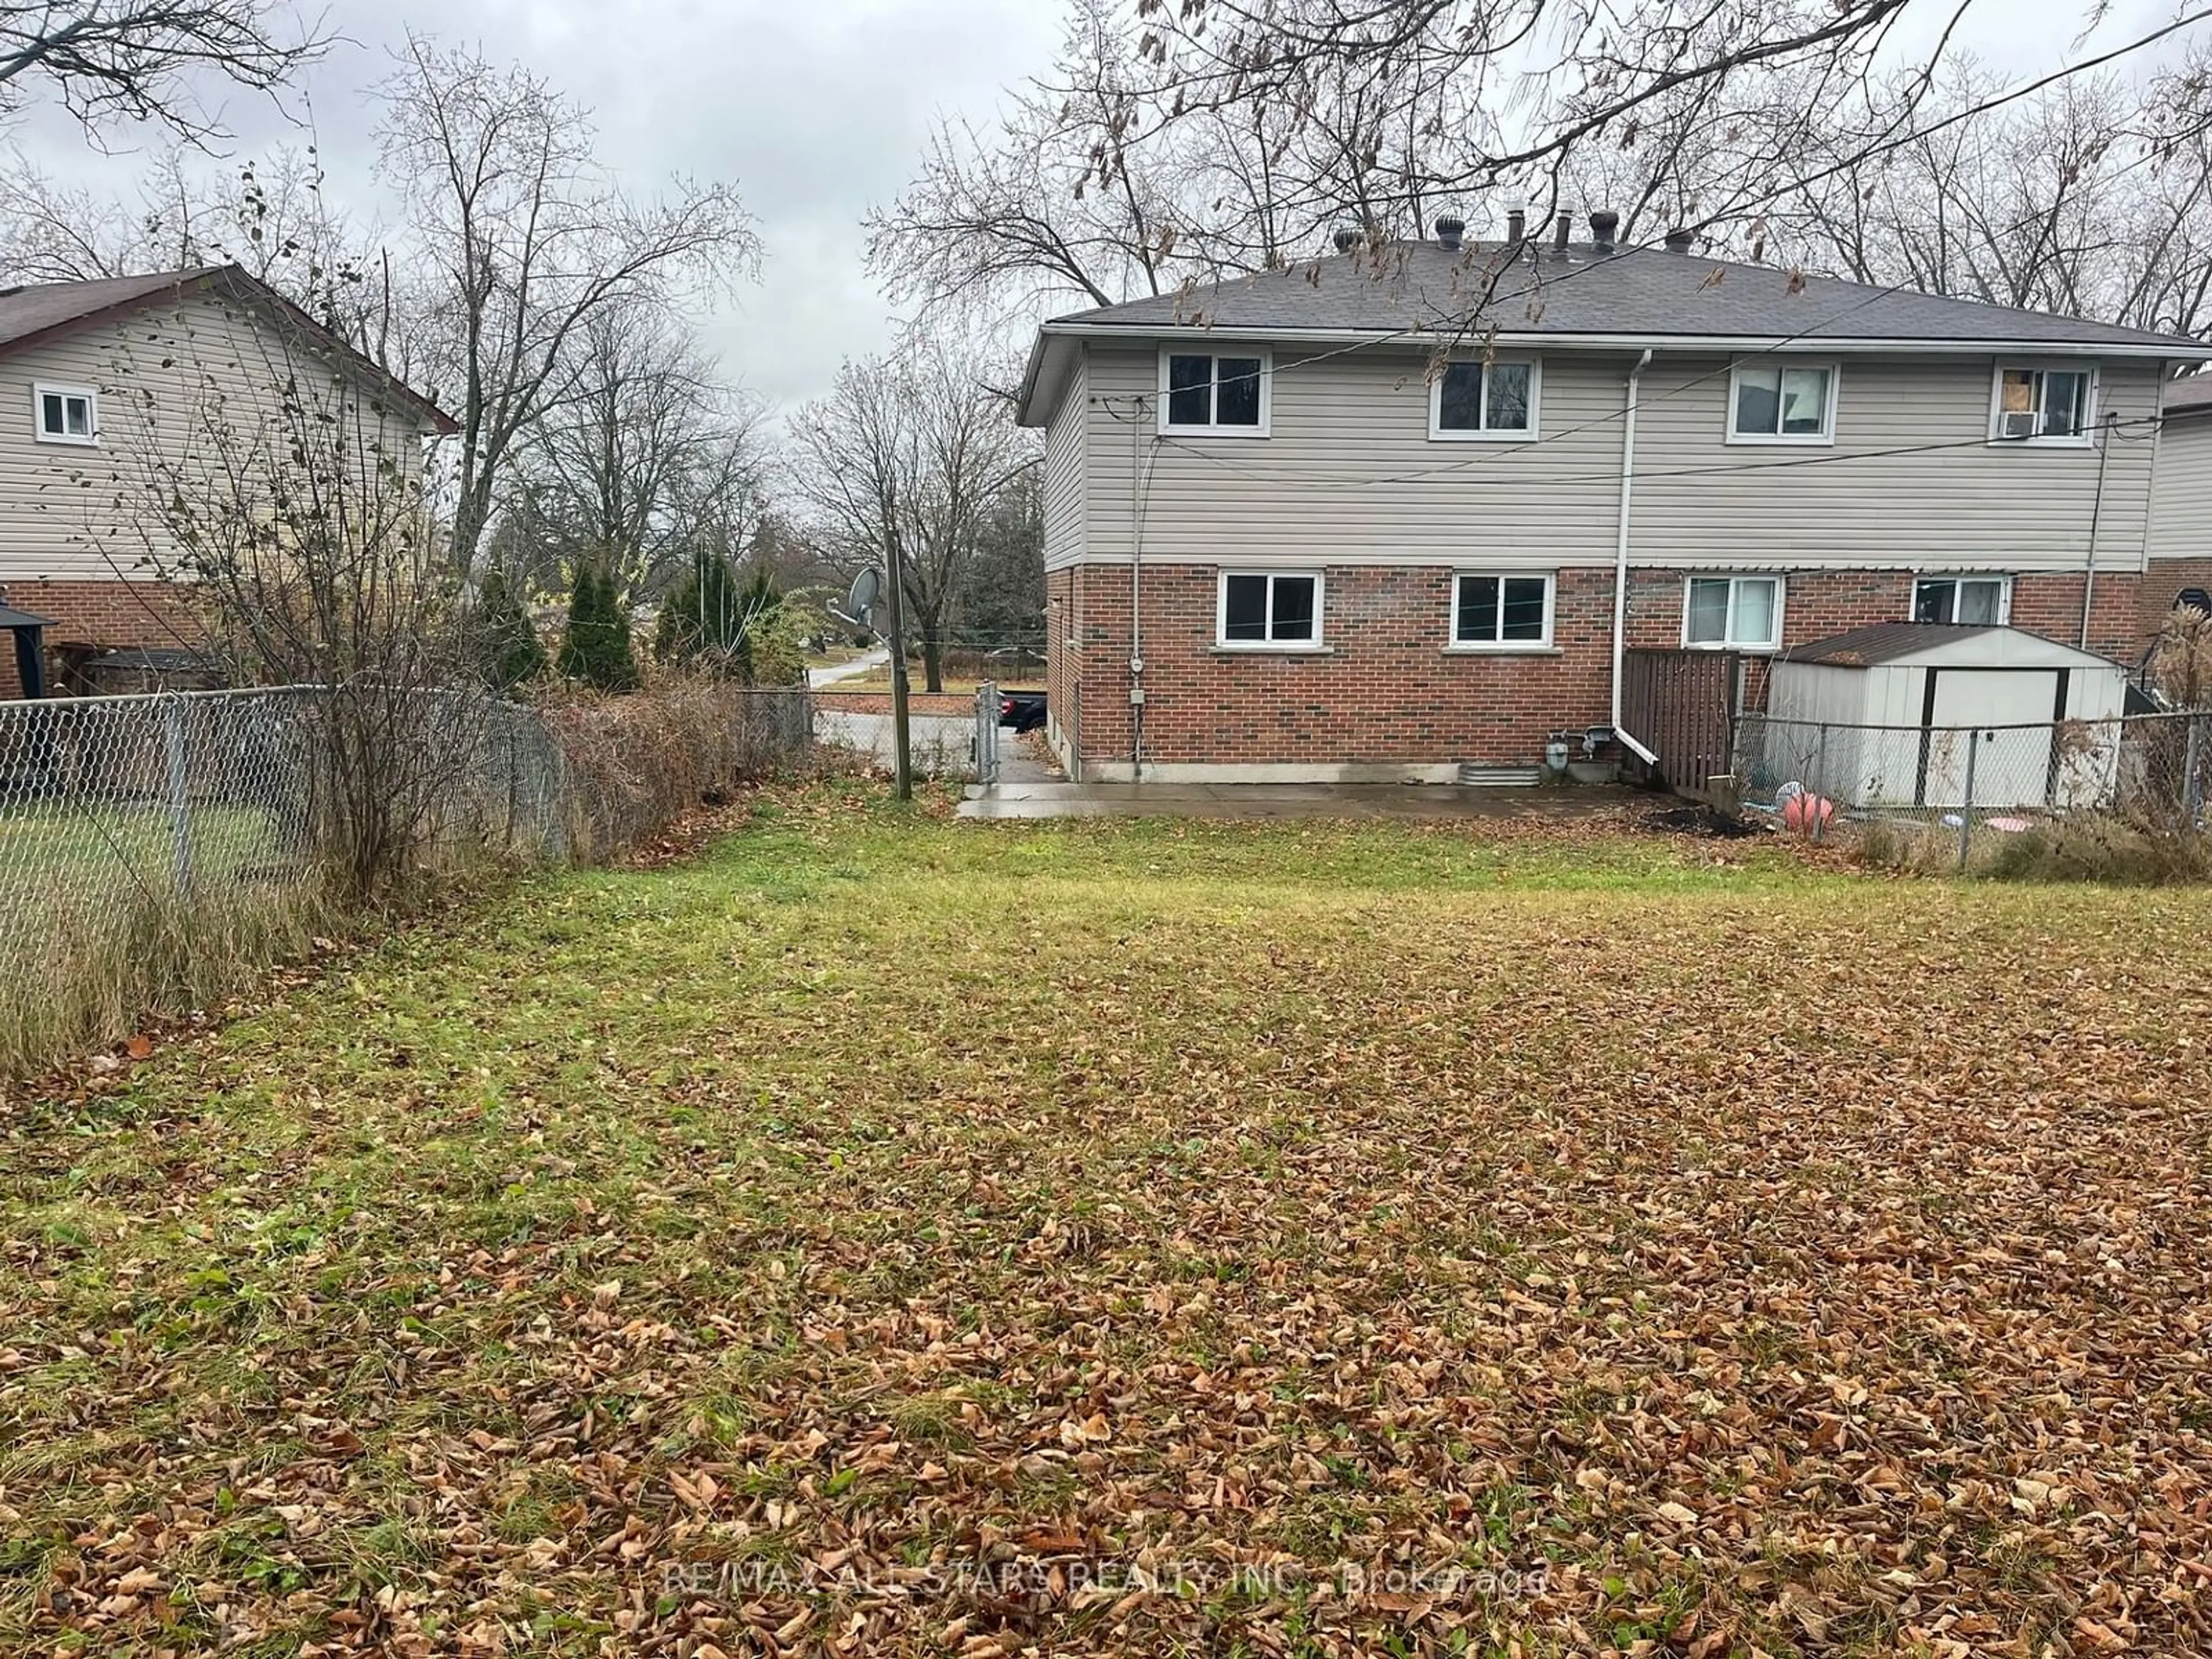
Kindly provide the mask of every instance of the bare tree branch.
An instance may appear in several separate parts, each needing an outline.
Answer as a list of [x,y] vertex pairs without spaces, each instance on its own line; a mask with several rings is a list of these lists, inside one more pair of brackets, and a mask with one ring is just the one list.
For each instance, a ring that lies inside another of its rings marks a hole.
[[301,68],[322,57],[331,38],[317,23],[300,24],[292,8],[262,0],[80,0],[66,6],[53,0],[0,0],[0,118],[17,114],[42,82],[89,132],[116,123],[153,122],[197,144],[221,137],[221,128],[200,106],[192,87],[195,79],[210,73],[255,91],[272,94]]
[[415,283],[410,310],[445,369],[429,388],[452,403],[461,428],[453,463],[452,550],[458,569],[471,569],[518,444],[536,420],[563,397],[576,372],[576,347],[592,319],[616,307],[672,307],[683,283],[720,286],[754,270],[760,249],[751,222],[730,185],[677,180],[665,199],[635,202],[596,162],[587,115],[522,69],[500,70],[472,54],[440,52],[411,37],[398,73],[384,87],[380,172],[407,204]]

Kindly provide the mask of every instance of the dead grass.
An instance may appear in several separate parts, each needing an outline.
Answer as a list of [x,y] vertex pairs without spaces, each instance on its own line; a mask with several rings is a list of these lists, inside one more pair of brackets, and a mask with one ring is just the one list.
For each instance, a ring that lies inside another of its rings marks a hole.
[[[2008,881],[2041,883],[2087,883],[2129,888],[2197,884],[2212,880],[2212,836],[2136,822],[2118,815],[2075,813],[2021,830],[2000,831],[1978,823],[1968,838],[1963,873]],[[1858,864],[1890,873],[1935,876],[1961,874],[1960,830],[1952,825],[1875,821],[1844,836],[1841,841]]]
[[2203,1305],[2212,1285],[2202,961],[2212,894],[1911,883],[1809,872],[1773,849],[1516,825],[1085,823],[979,828],[900,814],[853,791],[764,800],[742,833],[685,866],[544,878],[477,921],[409,934],[222,1036],[0,1121],[0,1650],[460,1653],[2063,1653],[2204,1651],[2212,1455]]
[[86,889],[38,891],[39,879],[25,877],[0,914],[0,1080],[24,1076],[62,1056],[125,1038],[145,1025],[219,1006],[264,979],[273,967],[307,951],[318,930],[331,926],[318,884],[295,869],[278,869],[266,884],[213,884],[186,896],[169,885],[142,885],[121,867],[100,871]]

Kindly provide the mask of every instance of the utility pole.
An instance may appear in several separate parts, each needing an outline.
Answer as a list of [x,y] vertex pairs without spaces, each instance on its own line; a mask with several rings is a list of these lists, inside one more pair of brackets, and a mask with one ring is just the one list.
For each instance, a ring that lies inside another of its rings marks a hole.
[[890,524],[885,539],[888,568],[890,637],[895,753],[895,793],[897,799],[909,800],[912,796],[908,687],[903,616],[902,568],[900,532],[895,520]]

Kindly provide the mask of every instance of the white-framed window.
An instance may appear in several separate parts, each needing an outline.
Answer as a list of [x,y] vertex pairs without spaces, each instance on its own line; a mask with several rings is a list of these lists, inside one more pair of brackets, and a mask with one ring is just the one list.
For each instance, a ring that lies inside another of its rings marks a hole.
[[1316,648],[1321,641],[1322,580],[1319,572],[1267,572],[1224,571],[1219,577],[1217,643],[1224,648],[1262,650]]
[[1779,575],[1692,575],[1686,583],[1683,639],[1685,647],[1764,651],[1778,649],[1782,631],[1784,584]]
[[32,388],[36,437],[40,442],[91,445],[98,441],[96,394],[87,388],[38,384]]
[[1272,386],[1270,354],[1255,349],[1225,349],[1216,351],[1162,350],[1158,425],[1160,433],[1259,437],[1268,436]]
[[2084,445],[2090,441],[2096,391],[2094,370],[2089,366],[2045,367],[2001,364],[1997,368],[1993,400],[1991,437],[1994,441]]
[[1554,580],[1549,574],[1502,574],[1468,572],[1454,576],[1451,644],[1456,649],[1512,651],[1547,648],[1552,641]]
[[1770,360],[1735,364],[1731,373],[1728,440],[1731,443],[1832,445],[1840,374],[1838,365],[1789,363]]
[[2003,625],[2008,622],[2012,579],[2005,575],[1920,577],[1915,582],[1912,617],[1916,623]]
[[1448,362],[1431,382],[1430,437],[1438,441],[1532,441],[1537,436],[1540,390],[1540,365],[1536,360],[1455,361]]

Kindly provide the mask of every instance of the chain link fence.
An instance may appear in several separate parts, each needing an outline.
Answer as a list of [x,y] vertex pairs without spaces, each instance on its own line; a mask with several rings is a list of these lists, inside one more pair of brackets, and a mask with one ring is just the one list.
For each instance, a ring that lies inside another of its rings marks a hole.
[[[299,940],[319,919],[331,826],[343,812],[343,741],[337,701],[319,688],[298,688],[0,702],[0,1063],[17,1061],[89,1031],[125,1029],[142,1010],[213,994]],[[485,856],[556,864],[604,858],[647,836],[678,811],[743,779],[794,769],[811,759],[813,714],[805,690],[701,685],[638,696],[533,707],[464,690],[413,692],[392,699],[389,716],[416,741],[443,746],[436,766],[413,774],[426,804],[413,824],[424,863],[434,867]]]
[[2212,830],[2212,712],[2184,712],[2024,725],[1956,727],[1857,726],[1776,719],[1753,712],[1740,717],[1735,744],[1734,775],[1741,799],[1819,839],[1849,823],[1955,838],[1960,868],[1973,861],[1978,837],[1987,849],[2029,831],[2091,823],[2125,825],[2137,836],[2196,841]]

